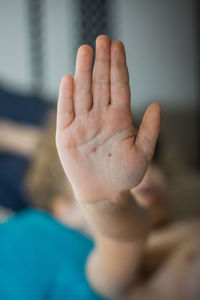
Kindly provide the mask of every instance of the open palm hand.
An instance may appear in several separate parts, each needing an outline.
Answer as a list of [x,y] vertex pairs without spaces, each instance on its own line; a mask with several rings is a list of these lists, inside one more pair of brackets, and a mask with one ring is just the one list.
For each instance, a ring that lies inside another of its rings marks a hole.
[[69,75],[65,75],[61,82],[58,105],[56,141],[61,163],[78,199],[87,202],[98,201],[108,199],[112,196],[132,188],[138,185],[142,179],[152,158],[160,127],[160,115],[161,109],[159,104],[152,104],[147,110],[144,116],[138,134],[133,126],[133,122],[130,107],[130,98],[129,77],[126,62],[125,51],[123,45],[120,41],[111,42],[107,36],[102,35],[97,38],[96,45],[96,53],[93,77],[91,80],[92,53],[92,49],[89,45],[84,45],[79,48],[77,55],[75,78]]

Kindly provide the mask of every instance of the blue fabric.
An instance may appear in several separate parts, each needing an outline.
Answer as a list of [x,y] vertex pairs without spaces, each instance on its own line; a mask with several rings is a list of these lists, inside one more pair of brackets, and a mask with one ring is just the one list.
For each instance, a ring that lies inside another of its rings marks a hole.
[[[19,211],[29,206],[29,198],[25,190],[23,182],[25,173],[29,165],[30,161],[25,157],[12,153],[6,152],[2,152],[0,149],[0,205],[15,211]],[[43,125],[46,119],[48,113],[51,108],[53,108],[52,104],[42,99],[35,96],[30,96],[8,92],[0,87],[0,118],[5,118],[13,121],[36,126],[39,128]]]
[[53,105],[41,98],[35,96],[31,96],[25,95],[9,92],[5,90],[0,87],[0,118],[7,118],[12,120],[34,125],[39,126],[43,125],[49,109],[53,107]]
[[0,155],[0,205],[15,211],[19,211],[29,206],[28,196],[23,183],[25,174],[30,162],[28,158],[22,156],[4,152],[1,152]]
[[84,271],[86,259],[93,246],[93,242],[77,232],[62,225],[46,213],[35,210],[28,209],[17,214],[7,222],[0,225],[0,299],[5,300],[67,300],[98,300],[103,299],[94,293],[88,284]]

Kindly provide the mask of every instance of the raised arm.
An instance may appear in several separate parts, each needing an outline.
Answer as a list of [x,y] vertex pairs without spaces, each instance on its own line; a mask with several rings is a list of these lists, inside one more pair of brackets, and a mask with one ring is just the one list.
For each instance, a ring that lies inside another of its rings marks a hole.
[[161,109],[159,104],[152,104],[146,111],[138,133],[133,126],[130,104],[130,97],[129,78],[124,47],[120,41],[111,42],[107,36],[102,35],[97,38],[95,63],[92,80],[91,81],[92,48],[87,45],[80,46],[77,55],[75,78],[66,74],[61,81],[58,105],[56,140],[59,155],[66,174],[72,185],[77,200],[80,204],[85,215],[95,232],[96,246],[88,261],[88,278],[93,287],[102,294],[108,297],[115,297],[125,290],[133,279],[138,263],[145,237],[149,229],[149,223],[148,218],[143,210],[137,206],[130,194],[129,190],[140,183],[151,161],[160,128],[160,119]]

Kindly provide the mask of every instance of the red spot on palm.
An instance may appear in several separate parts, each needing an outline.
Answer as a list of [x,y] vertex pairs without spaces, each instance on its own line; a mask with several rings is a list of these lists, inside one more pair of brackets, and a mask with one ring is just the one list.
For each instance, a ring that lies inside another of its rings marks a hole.
[[110,157],[113,155],[110,153],[107,155]]
[[93,147],[92,152],[96,152],[96,148],[94,148]]

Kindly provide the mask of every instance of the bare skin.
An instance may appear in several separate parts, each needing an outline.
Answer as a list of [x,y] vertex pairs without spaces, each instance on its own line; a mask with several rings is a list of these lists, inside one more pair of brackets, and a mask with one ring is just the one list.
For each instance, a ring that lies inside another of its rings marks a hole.
[[143,249],[146,236],[150,229],[150,222],[145,210],[139,207],[133,199],[129,191],[132,187],[136,187],[141,181],[151,161],[160,128],[161,107],[158,103],[152,104],[147,110],[137,134],[133,125],[130,106],[130,94],[129,79],[124,47],[120,41],[111,42],[107,36],[99,36],[96,43],[96,56],[92,82],[91,78],[92,50],[87,44],[79,48],[77,55],[76,70],[74,79],[71,75],[65,75],[61,82],[58,105],[56,141],[59,155],[67,177],[71,183],[76,197],[88,221],[94,229],[96,242],[96,248],[88,260],[88,278],[94,288],[102,294],[109,297],[115,297],[121,294],[133,278],[137,269]]
[[[145,210],[138,206],[129,192],[131,188],[136,189],[143,178],[151,161],[160,127],[160,119],[161,109],[159,104],[153,104],[147,109],[138,132],[133,128],[130,107],[130,92],[127,66],[123,44],[118,41],[111,42],[107,36],[99,36],[96,42],[96,53],[95,66],[92,81],[91,79],[92,49],[86,45],[80,47],[77,54],[76,71],[74,79],[71,75],[65,75],[61,82],[58,105],[56,142],[61,162],[66,174],[72,185],[77,200],[88,221],[92,227],[96,246],[88,259],[87,270],[88,280],[93,288],[100,294],[111,299],[136,299],[140,300],[151,299],[198,299],[199,293],[197,281],[191,279],[190,272],[194,274],[195,261],[199,261],[199,243],[193,243],[199,235],[199,224],[187,225],[188,235],[185,236],[184,226],[171,228],[166,232],[161,231],[152,235],[147,239],[150,228],[150,222]],[[148,262],[154,257],[154,270],[150,271],[148,280],[141,281],[140,265],[144,262],[146,256]],[[160,265],[158,273],[155,269],[156,265]],[[162,259],[159,262],[159,254]],[[199,274],[198,268],[195,274]]]
[[[69,75],[64,76],[62,80],[58,105],[57,134],[57,142],[59,154],[66,173],[73,186],[78,199],[84,202],[92,203],[111,198],[138,185],[142,179],[152,158],[160,126],[160,117],[161,109],[159,104],[153,104],[148,108],[146,112],[138,134],[132,125],[132,119],[130,107],[130,93],[128,72],[123,44],[118,41],[112,43],[108,37],[104,36],[100,36],[97,41],[96,57],[92,83],[91,78],[92,50],[87,44],[83,46],[78,50],[75,78]],[[92,149],[96,149],[95,153]]]
[[142,267],[141,278],[137,284],[132,285],[132,287],[123,299],[132,300],[151,300],[155,299],[162,300],[198,300],[200,295],[200,287],[199,283],[200,271],[200,220],[194,220],[185,222],[187,221],[178,222],[151,234],[147,241],[142,263]]

